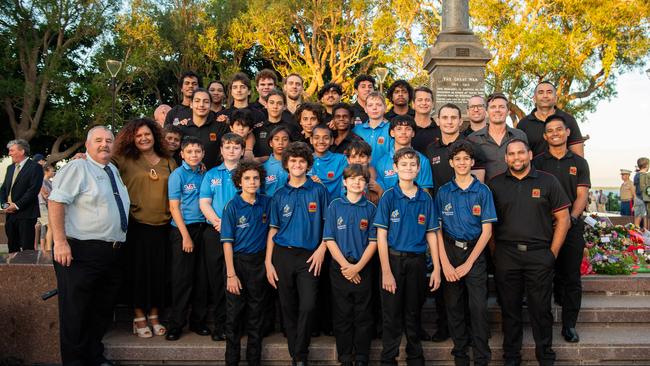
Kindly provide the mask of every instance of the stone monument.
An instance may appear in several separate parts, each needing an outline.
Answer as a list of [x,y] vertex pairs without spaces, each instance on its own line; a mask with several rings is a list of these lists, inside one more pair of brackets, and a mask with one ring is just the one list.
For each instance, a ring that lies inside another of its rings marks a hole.
[[463,112],[463,118],[466,119],[467,100],[473,95],[484,95],[485,66],[492,56],[483,46],[479,39],[472,31],[469,26],[469,9],[468,0],[442,0],[442,29],[434,45],[427,50],[424,59],[424,68],[430,73],[430,84],[434,93],[435,109],[435,114],[441,106],[447,103],[453,103],[459,106]]

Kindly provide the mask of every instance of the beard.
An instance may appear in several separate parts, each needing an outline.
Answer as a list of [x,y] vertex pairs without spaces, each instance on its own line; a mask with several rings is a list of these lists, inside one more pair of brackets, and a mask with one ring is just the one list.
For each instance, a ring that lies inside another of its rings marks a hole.
[[509,169],[513,172],[516,173],[520,173],[526,170],[530,165],[530,161],[523,163],[522,164],[520,168],[516,168],[513,163],[513,165],[509,165]]

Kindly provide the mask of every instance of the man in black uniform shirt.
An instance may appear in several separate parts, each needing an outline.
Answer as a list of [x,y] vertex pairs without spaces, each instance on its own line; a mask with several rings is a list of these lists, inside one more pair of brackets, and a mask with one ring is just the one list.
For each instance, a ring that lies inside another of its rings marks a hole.
[[385,118],[390,122],[394,117],[399,116],[407,115],[415,118],[415,111],[410,106],[411,101],[413,100],[414,95],[413,87],[405,80],[397,80],[391,84],[387,91],[387,97],[391,102],[393,106],[385,115]]
[[414,90],[414,102],[413,102],[415,113],[414,119],[416,123],[415,136],[412,140],[412,145],[414,149],[423,154],[426,154],[426,147],[441,136],[440,129],[432,117],[433,105],[433,91],[427,87],[419,87]]
[[[343,92],[342,91],[342,87],[336,83],[331,82],[325,84],[318,92],[318,99],[321,103],[325,109],[324,114],[324,122],[328,125],[333,118],[333,108],[336,104],[340,103]],[[330,128],[333,130],[335,128]]]
[[580,270],[585,242],[583,237],[584,225],[581,217],[588,203],[588,196],[590,185],[589,165],[585,159],[567,149],[567,137],[572,132],[567,128],[565,118],[559,114],[547,117],[544,137],[549,147],[547,151],[536,157],[533,161],[535,168],[553,174],[559,181],[571,203],[570,216],[572,225],[567,234],[564,244],[561,249],[555,265],[554,289],[555,301],[562,306],[562,334],[567,342],[579,342],[579,337],[575,328],[581,304],[582,289],[581,284]]
[[556,107],[557,99],[557,93],[554,85],[547,81],[544,81],[536,86],[533,100],[536,106],[530,114],[525,117],[515,126],[526,133],[531,148],[533,152],[533,156],[537,156],[547,150],[548,145],[543,137],[544,133],[544,124],[547,118],[552,115],[560,115],[565,119],[567,128],[571,131],[567,141],[568,147],[571,151],[584,158],[584,139],[581,134],[579,127],[574,117],[560,109]]
[[492,178],[488,184],[493,193],[496,210],[499,221],[495,226],[494,237],[496,242],[495,251],[493,256],[496,268],[495,281],[501,300],[504,356],[506,365],[512,366],[521,364],[521,348],[523,335],[522,320],[522,302],[524,291],[527,295],[528,310],[535,343],[535,355],[540,365],[554,365],[555,354],[552,348],[553,316],[551,312],[551,298],[554,263],[570,226],[569,211],[570,202],[556,178],[531,166],[532,153],[527,143],[519,139],[513,139],[507,143],[505,159],[508,167],[507,171]]
[[199,76],[192,71],[184,72],[179,79],[179,83],[182,99],[181,104],[175,106],[167,113],[165,118],[164,127],[167,127],[171,125],[178,125],[184,123],[181,121],[189,119],[192,115],[190,105],[192,101],[192,96],[195,90],[201,87],[201,80]]
[[375,90],[375,81],[373,77],[369,75],[363,74],[356,77],[354,83],[354,87],[356,94],[356,102],[352,106],[354,112],[353,121],[354,125],[360,124],[366,122],[369,118],[366,112],[365,113],[366,100],[369,94]]
[[234,75],[229,87],[229,92],[232,99],[232,105],[224,110],[224,114],[228,116],[228,120],[230,120],[235,110],[244,109],[250,110],[253,116],[254,126],[257,126],[262,124],[266,118],[265,112],[264,112],[258,108],[255,108],[249,104],[249,99],[251,92],[251,82],[246,74],[239,72]]

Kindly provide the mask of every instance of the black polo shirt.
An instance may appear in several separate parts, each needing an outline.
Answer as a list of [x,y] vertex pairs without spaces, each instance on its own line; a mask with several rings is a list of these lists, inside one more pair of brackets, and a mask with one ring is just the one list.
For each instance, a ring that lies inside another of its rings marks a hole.
[[423,128],[416,125],[415,135],[411,142],[411,146],[417,151],[421,153],[426,155],[426,150],[427,146],[436,140],[441,138],[441,132],[439,127],[432,119],[429,126]]
[[575,154],[568,150],[566,154],[559,160],[548,151],[544,152],[533,159],[533,165],[538,169],[549,173],[557,178],[571,203],[575,202],[577,195],[577,187],[581,186],[590,188],[590,175],[588,163],[585,159]]
[[190,119],[192,116],[192,110],[189,106],[181,105],[177,105],[170,109],[165,118],[164,127],[166,128],[173,125],[174,120],[176,119],[180,121],[184,119]]
[[287,128],[289,131],[289,137],[290,141],[296,141],[299,137],[300,133],[294,124],[281,120],[280,122],[274,123],[267,120],[258,127],[253,130],[253,132],[255,139],[255,144],[253,149],[253,153],[255,157],[268,156],[273,152],[269,144],[270,133],[276,128],[283,127]]
[[527,176],[520,180],[513,176],[509,170],[496,176],[488,182],[488,186],[492,191],[499,222],[494,224],[496,242],[507,242],[527,244],[545,244],[550,246],[553,236],[553,213],[566,209],[570,206],[570,202],[557,179],[551,174],[538,170],[531,166],[530,170]]
[[331,145],[329,151],[336,153],[345,154],[345,151],[350,143],[355,140],[362,140],[361,138],[350,130],[347,136],[342,140],[340,144],[337,145],[334,143]]
[[369,118],[365,111],[365,108],[361,106],[358,102],[355,102],[352,106],[352,107],[354,114],[352,120],[352,126],[360,124],[366,122]]
[[220,164],[222,159],[220,154],[221,140],[222,136],[230,131],[229,126],[224,123],[217,122],[212,119],[208,119],[205,124],[199,127],[195,125],[190,118],[186,126],[180,126],[184,136],[196,136],[204,145],[205,154],[203,161],[207,169],[209,169]]
[[228,115],[229,122],[232,121],[232,117],[235,111],[241,109],[245,109],[250,111],[253,117],[253,128],[255,128],[262,125],[267,118],[265,113],[249,105],[248,107],[242,108],[236,108],[233,106],[227,108],[223,110],[223,114]]
[[[536,156],[548,150],[548,145],[543,136],[545,129],[545,121],[541,121],[535,116],[536,108],[529,114],[525,117],[517,124],[517,128],[523,131],[527,136],[529,144],[533,152],[533,156]],[[567,146],[582,143],[584,140],[577,122],[574,117],[558,108],[556,108],[554,114],[562,116],[566,121],[567,127],[571,130],[567,140]]]
[[[385,117],[388,121],[392,121],[392,119],[400,115],[395,112],[394,113],[394,108],[391,108],[386,114],[385,112]],[[414,118],[415,116],[415,110],[409,107],[407,111],[407,115]]]
[[[431,169],[434,181],[434,186],[436,190],[443,185],[452,180],[455,175],[455,173],[449,162],[449,146],[455,142],[460,140],[464,140],[465,136],[459,135],[457,139],[448,144],[444,144],[442,138],[436,138],[432,143],[428,145],[424,154],[427,156]],[[473,170],[477,170],[484,169],[484,162],[480,153],[480,149],[474,147],[475,162]]]

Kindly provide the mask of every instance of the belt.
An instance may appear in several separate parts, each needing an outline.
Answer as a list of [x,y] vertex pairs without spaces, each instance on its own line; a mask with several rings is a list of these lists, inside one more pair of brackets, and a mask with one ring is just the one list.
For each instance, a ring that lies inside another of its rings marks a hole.
[[351,264],[355,264],[359,262],[358,261],[356,258],[352,257],[345,257],[346,261]]
[[505,242],[503,243],[507,245],[516,248],[519,252],[524,252],[543,249],[550,249],[550,245],[548,244],[536,243],[525,243],[509,242]]
[[476,239],[468,241],[459,241],[448,235],[444,234],[443,237],[445,241],[461,249],[466,250],[472,248],[476,245],[478,239]]
[[389,254],[393,256],[400,257],[417,257],[424,256],[424,253],[419,253],[405,252],[399,251],[389,248]]
[[121,248],[125,246],[126,242],[114,241],[90,240],[81,240],[73,238],[68,238],[80,243],[84,243],[106,245],[111,246],[113,250],[114,249],[116,250]]

